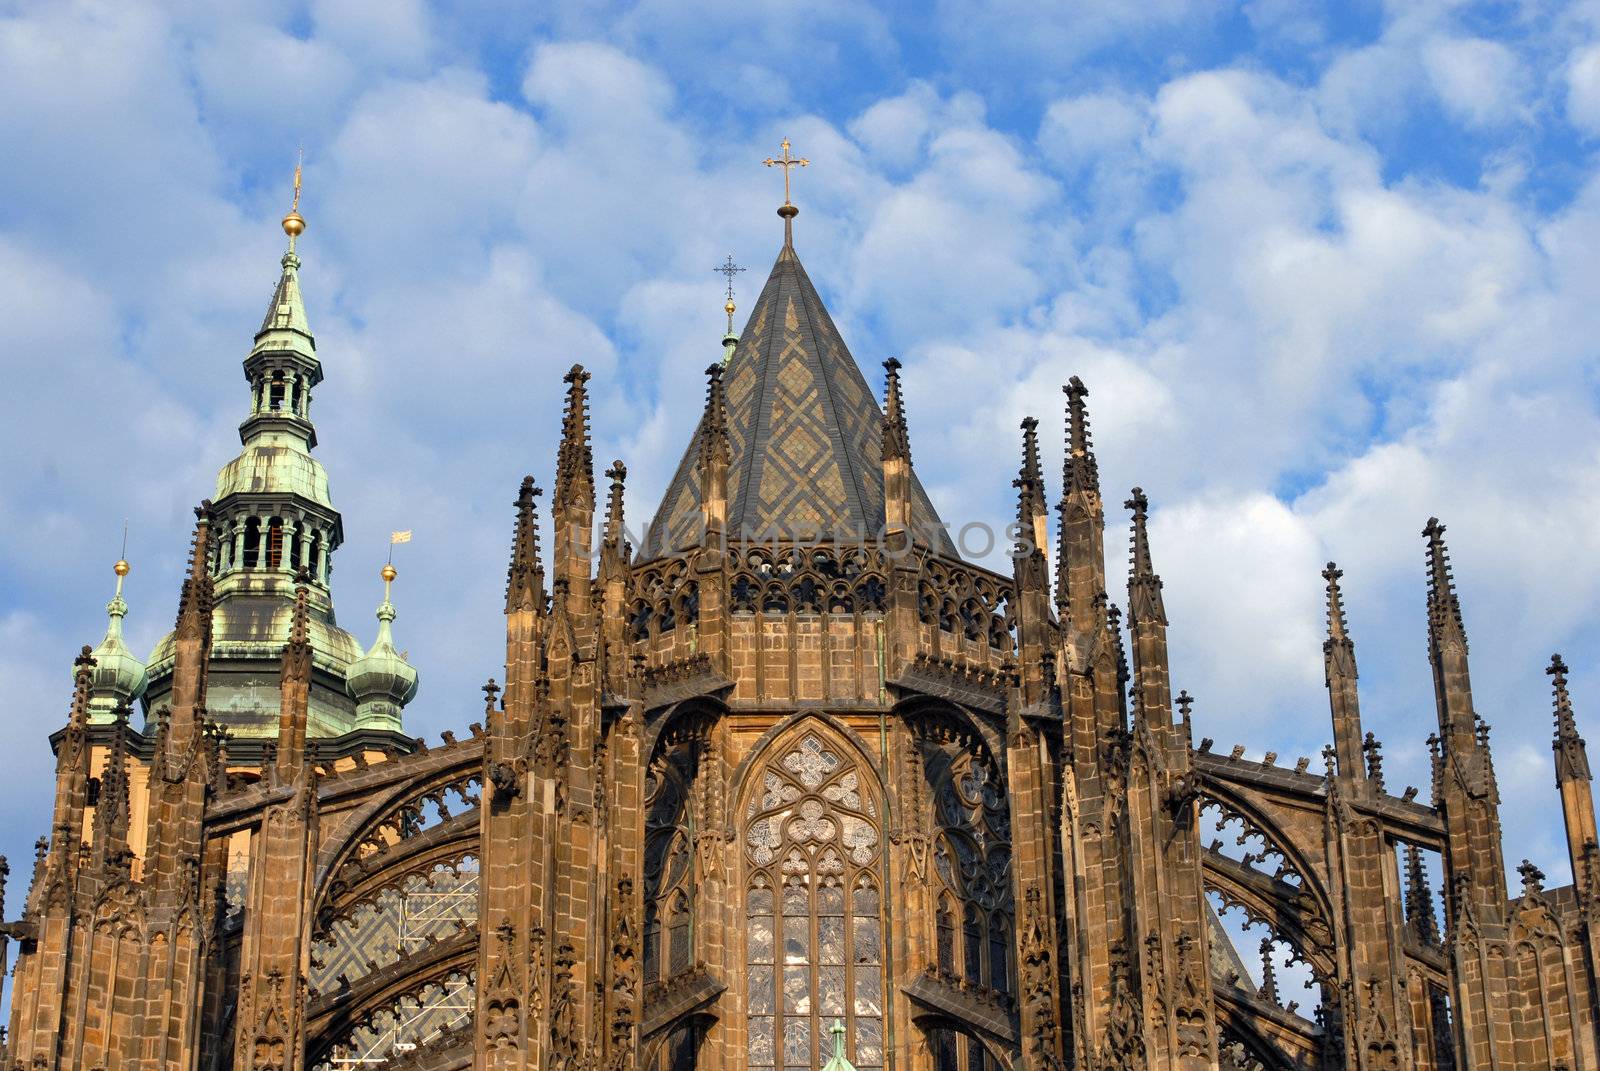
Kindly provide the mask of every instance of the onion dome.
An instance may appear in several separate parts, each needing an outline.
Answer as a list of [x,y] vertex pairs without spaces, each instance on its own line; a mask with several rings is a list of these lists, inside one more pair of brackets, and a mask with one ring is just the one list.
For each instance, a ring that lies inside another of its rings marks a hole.
[[375,613],[379,622],[377,639],[365,655],[351,664],[347,677],[347,690],[356,703],[356,728],[400,730],[402,708],[415,696],[418,686],[418,673],[393,645],[391,626],[397,612],[390,598],[390,588],[397,573],[392,564],[386,564],[381,573],[385,586],[385,598]]
[[91,673],[89,708],[91,723],[112,724],[116,720],[114,712],[119,706],[128,706],[144,694],[148,681],[146,664],[138,659],[126,645],[123,636],[123,620],[129,608],[122,595],[124,578],[131,568],[126,560],[118,560],[113,567],[117,580],[113,599],[107,604],[108,626],[104,639],[90,654],[95,663]]

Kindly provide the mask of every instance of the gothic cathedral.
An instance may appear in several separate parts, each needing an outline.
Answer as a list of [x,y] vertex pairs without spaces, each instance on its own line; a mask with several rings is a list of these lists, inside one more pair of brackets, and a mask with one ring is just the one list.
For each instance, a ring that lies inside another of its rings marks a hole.
[[[1552,890],[1525,864],[1518,896],[1508,894],[1488,727],[1473,709],[1465,627],[1440,523],[1426,524],[1429,651],[1438,709],[1430,803],[1386,789],[1377,739],[1363,730],[1337,567],[1328,564],[1325,660],[1333,742],[1314,766],[1216,753],[1169,680],[1165,613],[1142,491],[1127,495],[1132,547],[1125,589],[1107,579],[1103,498],[1082,381],[1066,383],[1062,491],[1052,525],[1036,421],[1022,420],[1010,572],[963,561],[915,472],[897,361],[888,360],[882,408],[800,263],[786,197],[783,244],[741,335],[729,330],[682,460],[637,549],[624,533],[624,463],[594,474],[584,368],[572,367],[541,543],[540,490],[530,476],[517,493],[506,595],[504,676],[484,686],[483,710],[431,747],[401,730],[419,675],[394,645],[388,587],[370,648],[336,625],[328,578],[342,537],[309,408],[322,371],[300,293],[297,210],[276,290],[243,367],[251,395],[240,452],[199,507],[174,629],[143,662],[123,642],[122,561],[105,640],[79,655],[69,719],[56,735],[55,814],[18,912],[5,914],[0,872],[0,967],[16,952],[3,1071],[327,1071],[355,1067],[545,1071],[1043,1071],[1600,1070],[1600,857],[1587,761],[1559,657],[1553,660],[1555,770],[1576,883]],[[1247,971],[1237,937],[1259,933],[1261,968]]]

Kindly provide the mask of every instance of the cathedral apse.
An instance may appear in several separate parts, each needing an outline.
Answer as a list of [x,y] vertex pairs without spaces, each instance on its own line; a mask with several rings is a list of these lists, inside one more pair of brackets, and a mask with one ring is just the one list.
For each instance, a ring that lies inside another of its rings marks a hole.
[[[1214,752],[1201,708],[1169,679],[1166,614],[1143,491],[1126,494],[1128,574],[1107,573],[1106,511],[1083,381],[1064,383],[1061,442],[1043,444],[1037,420],[1020,414],[1016,461],[995,466],[1017,501],[1008,570],[963,559],[916,471],[899,361],[884,361],[882,394],[869,385],[798,257],[786,141],[782,244],[744,325],[711,348],[702,411],[681,415],[685,452],[633,547],[623,460],[595,474],[586,369],[571,367],[549,496],[531,475],[514,492],[501,669],[478,696],[429,697],[460,717],[434,744],[403,731],[420,675],[396,646],[391,566],[370,648],[335,624],[328,579],[343,536],[309,414],[323,370],[301,296],[298,195],[279,282],[247,356],[242,450],[197,510],[173,632],[144,660],[126,648],[121,562],[105,640],[79,655],[65,726],[56,735],[55,811],[24,894],[0,908],[0,951],[15,964],[1,1069],[399,1069],[862,1071],[1274,1071],[1600,1068],[1596,1029],[1600,873],[1589,769],[1559,656],[1551,662],[1556,776],[1576,882],[1554,889],[1529,865],[1508,891],[1490,729],[1473,707],[1464,611],[1439,521],[1423,529],[1430,671],[1439,711],[1428,799],[1386,787],[1377,735],[1363,726],[1340,570],[1325,570],[1329,748],[1290,764]],[[1220,921],[1234,912],[1265,933],[1258,981]],[[1281,993],[1275,965],[1289,959],[1311,979],[1306,998]],[[1045,452],[1061,459],[1052,505]]]

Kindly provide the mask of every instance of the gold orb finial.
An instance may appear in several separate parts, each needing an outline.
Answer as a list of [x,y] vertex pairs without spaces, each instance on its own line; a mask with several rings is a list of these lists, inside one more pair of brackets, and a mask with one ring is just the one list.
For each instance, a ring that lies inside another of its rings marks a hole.
[[128,561],[124,559],[119,559],[114,565],[114,573],[119,577],[125,577],[129,572],[131,567]]
[[397,571],[391,563],[386,563],[380,573],[381,577],[386,583],[391,582],[397,577]]
[[727,314],[731,316],[736,310],[735,303],[730,299],[725,304],[724,309]]
[[282,224],[284,232],[292,239],[296,238],[305,231],[306,223],[304,219],[298,212],[298,204],[301,192],[303,159],[303,148],[297,160],[294,176],[293,196],[290,211],[283,217]]

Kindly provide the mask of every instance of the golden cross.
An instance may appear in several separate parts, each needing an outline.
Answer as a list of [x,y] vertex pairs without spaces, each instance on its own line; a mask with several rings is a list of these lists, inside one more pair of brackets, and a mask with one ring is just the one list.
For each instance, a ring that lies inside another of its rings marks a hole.
[[809,160],[803,157],[795,158],[790,156],[790,142],[786,137],[781,140],[782,157],[778,158],[769,157],[763,162],[767,167],[780,166],[784,169],[785,197],[784,206],[790,206],[790,168],[796,165],[803,167],[808,166]]
[[303,157],[303,147],[298,152],[296,168],[294,174],[294,185],[291,212],[297,212],[298,202],[301,192]]

